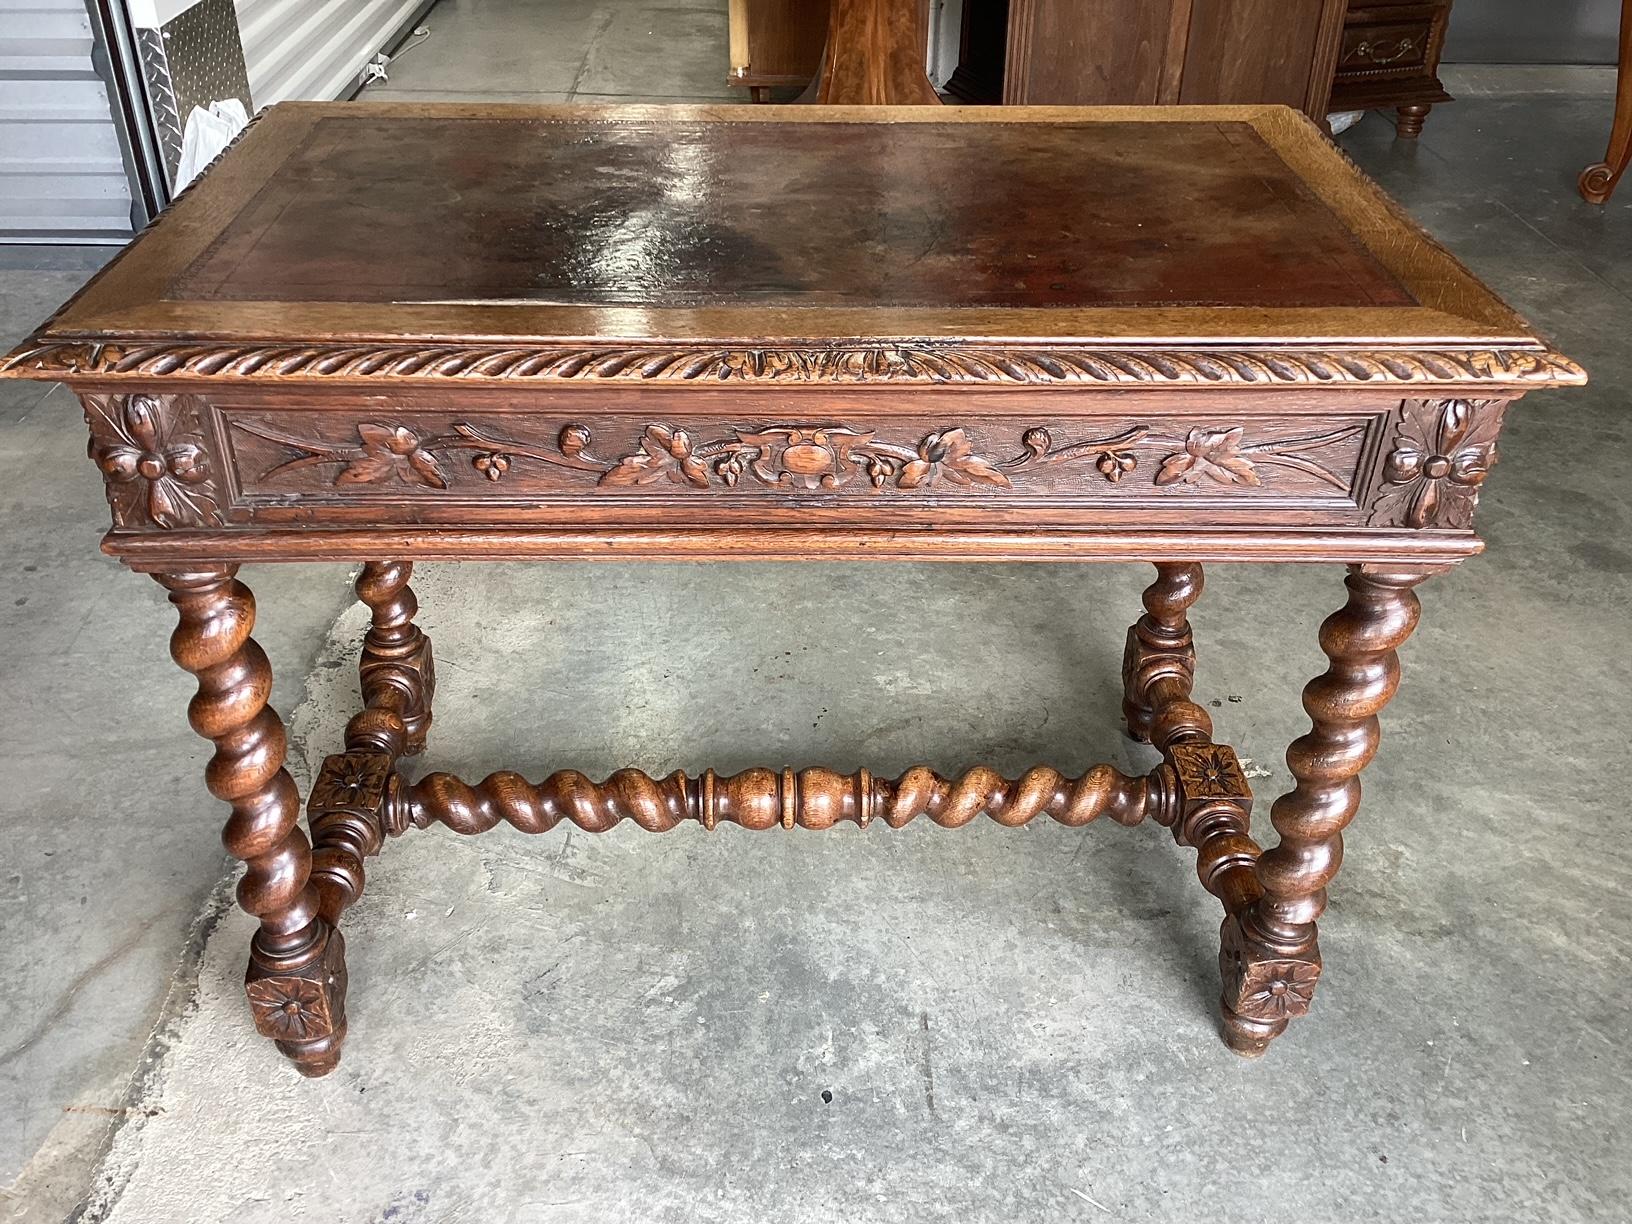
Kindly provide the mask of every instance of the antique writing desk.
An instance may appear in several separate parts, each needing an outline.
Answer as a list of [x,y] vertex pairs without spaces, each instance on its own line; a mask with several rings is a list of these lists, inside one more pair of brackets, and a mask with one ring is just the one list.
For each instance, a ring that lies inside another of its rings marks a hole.
[[[1471,522],[1508,406],[1528,390],[1585,379],[1347,164],[1306,119],[1284,108],[974,110],[287,105],[269,111],[203,181],[3,365],[10,375],[67,381],[82,400],[113,517],[104,549],[165,585],[181,619],[170,649],[199,682],[190,722],[216,745],[206,781],[232,807],[224,842],[248,866],[237,895],[259,920],[246,981],[256,1023],[308,1075],[333,1068],[346,1030],[342,913],[362,893],[364,861],[390,836],[438,822],[471,834],[505,821],[521,830],[734,823],[755,829],[930,821],[1159,821],[1196,854],[1202,884],[1223,903],[1223,1018],[1231,1047],[1257,1054],[1309,1005],[1321,966],[1315,930],[1398,673],[1395,651],[1417,621],[1416,583],[1480,550]],[[951,779],[918,767],[895,779],[815,768],[667,776],[497,773],[478,783],[405,771],[432,723],[433,661],[407,581],[415,558],[866,559],[1141,560],[1157,566],[1124,657],[1126,723],[1163,755],[1143,778],[1101,765],[1073,778],[1041,765],[1013,780],[978,765]],[[1347,567],[1347,601],[1320,632],[1331,665],[1303,693],[1313,727],[1287,754],[1295,785],[1270,811],[1280,844],[1259,855],[1243,773],[1191,695],[1195,656],[1187,618],[1207,562],[1325,562]],[[300,809],[240,562],[363,561],[357,591],[374,615],[361,652],[362,707]]]

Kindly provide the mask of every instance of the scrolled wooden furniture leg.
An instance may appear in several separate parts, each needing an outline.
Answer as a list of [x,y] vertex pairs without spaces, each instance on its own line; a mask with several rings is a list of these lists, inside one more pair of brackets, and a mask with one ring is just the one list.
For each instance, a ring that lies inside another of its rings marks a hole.
[[1602,205],[1608,202],[1632,160],[1632,0],[1623,0],[1616,109],[1608,150],[1604,161],[1587,167],[1580,176],[1579,187],[1582,196],[1590,203]]
[[1303,704],[1313,723],[1310,731],[1290,745],[1286,758],[1296,786],[1272,805],[1271,819],[1280,836],[1279,844],[1259,857],[1255,874],[1263,896],[1224,919],[1221,938],[1222,1012],[1226,1041],[1235,1052],[1255,1057],[1298,1016],[1307,1013],[1322,967],[1315,924],[1326,907],[1327,886],[1340,868],[1343,831],[1357,813],[1361,795],[1360,774],[1376,754],[1380,736],[1378,716],[1397,691],[1401,672],[1396,652],[1418,624],[1419,605],[1413,590],[1428,574],[1353,566],[1347,577],[1348,602],[1322,625],[1319,641],[1331,664],[1326,672],[1305,686]]
[[1195,652],[1187,612],[1199,599],[1205,583],[1202,565],[1191,563],[1160,563],[1156,565],[1157,577],[1143,593],[1145,613],[1128,631],[1123,663],[1124,700],[1123,710],[1129,736],[1141,742],[1150,742],[1153,710],[1150,689],[1164,679],[1178,682],[1187,698],[1195,673]]
[[310,879],[312,857],[309,843],[298,823],[300,794],[285,768],[286,736],[281,719],[268,703],[273,676],[265,654],[251,636],[256,609],[251,591],[236,579],[236,565],[222,565],[155,574],[181,615],[170,649],[178,664],[197,677],[199,689],[189,708],[190,725],[217,748],[205,774],[209,791],[232,806],[222,839],[228,851],[248,865],[236,891],[241,907],[261,921],[252,943],[245,985],[257,1027],[307,1076],[323,1075],[337,1065],[346,1030],[344,940],[318,913],[318,894]]

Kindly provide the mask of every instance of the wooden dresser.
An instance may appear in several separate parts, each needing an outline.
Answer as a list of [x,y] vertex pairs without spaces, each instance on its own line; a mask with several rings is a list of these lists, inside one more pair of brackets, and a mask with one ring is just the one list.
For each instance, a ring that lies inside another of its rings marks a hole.
[[784,87],[804,88],[815,74],[821,57],[828,24],[829,4],[822,0],[729,0],[730,85],[748,88],[754,101],[769,101],[771,88]]
[[[1292,106],[1319,120],[1325,118],[1346,8],[1343,0],[1063,0],[966,0],[962,56],[950,90],[967,100],[1027,104],[1141,104],[1279,103]],[[1006,53],[1000,73],[995,71],[987,32],[993,28],[1006,29]]]
[[1454,0],[1352,0],[1344,27],[1331,98],[1332,111],[1392,108],[1398,111],[1397,130],[1401,138],[1417,138],[1433,105],[1453,100],[1440,82],[1437,73]]

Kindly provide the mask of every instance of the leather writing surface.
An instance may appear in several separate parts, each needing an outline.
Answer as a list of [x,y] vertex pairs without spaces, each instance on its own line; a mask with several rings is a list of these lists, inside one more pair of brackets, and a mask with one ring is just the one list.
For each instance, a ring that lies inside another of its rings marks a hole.
[[183,300],[315,302],[515,301],[542,304],[673,307],[730,305],[1068,308],[1166,306],[1354,307],[1415,305],[1415,300],[1246,122],[925,124],[672,122],[590,119],[389,116],[361,112],[322,118],[216,240],[173,281],[166,297]]

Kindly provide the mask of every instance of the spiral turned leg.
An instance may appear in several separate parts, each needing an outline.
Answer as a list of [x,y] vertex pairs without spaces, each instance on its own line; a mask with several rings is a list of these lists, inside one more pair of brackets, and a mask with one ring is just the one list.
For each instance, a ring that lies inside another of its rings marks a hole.
[[1166,685],[1187,699],[1193,685],[1195,658],[1192,632],[1186,616],[1189,608],[1199,599],[1205,582],[1202,566],[1192,563],[1157,563],[1157,578],[1142,594],[1146,613],[1129,629],[1123,663],[1124,698],[1123,709],[1129,735],[1140,742],[1151,742],[1153,715],[1158,703],[1152,689],[1159,685]]
[[416,755],[423,752],[432,715],[435,680],[430,640],[413,622],[419,606],[409,583],[413,564],[406,562],[367,562],[356,582],[357,597],[372,610],[372,624],[365,637],[360,673],[365,709],[348,727],[348,748],[360,741],[372,742],[393,755]]
[[366,562],[355,584],[359,599],[371,609],[373,619],[364,640],[359,672],[365,707],[347,723],[345,752],[327,758],[312,789],[308,809],[314,844],[313,881],[319,892],[321,916],[332,926],[364,892],[364,859],[378,854],[387,833],[401,833],[403,825],[392,823],[392,814],[404,810],[398,800],[403,783],[395,768],[400,757],[422,752],[430,722],[435,681],[430,639],[412,622],[419,605],[408,583],[413,567],[407,562]]
[[1348,574],[1348,603],[1321,626],[1320,643],[1331,664],[1326,672],[1304,688],[1303,704],[1312,721],[1312,730],[1292,744],[1286,756],[1295,787],[1272,806],[1271,819],[1281,837],[1278,845],[1260,856],[1255,873],[1263,896],[1226,917],[1222,931],[1223,1018],[1226,1041],[1238,1054],[1261,1055],[1292,1019],[1308,1011],[1321,970],[1316,922],[1326,907],[1327,887],[1342,863],[1342,832],[1357,812],[1361,794],[1359,776],[1375,755],[1379,741],[1379,715],[1397,690],[1401,670],[1396,652],[1416,627],[1420,609],[1413,588],[1427,576],[1419,572],[1380,572],[1355,565]]
[[228,851],[248,865],[236,891],[241,908],[261,920],[252,945],[245,985],[257,1026],[309,1077],[325,1074],[336,1066],[346,1030],[344,949],[340,935],[318,916],[318,894],[309,881],[312,851],[298,824],[299,795],[284,765],[286,742],[283,724],[268,702],[273,677],[265,654],[251,637],[256,609],[251,591],[235,579],[235,565],[155,575],[178,610],[181,621],[170,642],[176,663],[197,677],[199,687],[188,713],[193,730],[214,742],[216,751],[205,772],[209,791],[232,806],[222,838]]

